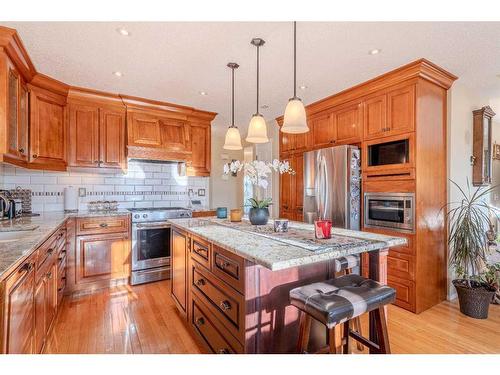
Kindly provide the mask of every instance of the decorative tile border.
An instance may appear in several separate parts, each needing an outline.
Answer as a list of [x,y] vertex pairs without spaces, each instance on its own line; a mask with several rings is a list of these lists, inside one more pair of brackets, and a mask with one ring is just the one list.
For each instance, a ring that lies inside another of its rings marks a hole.
[[[87,190],[86,196],[112,195],[171,195],[175,196],[182,195],[187,195],[187,192],[167,191],[104,191],[88,192]],[[32,192],[32,196],[64,196],[64,192]]]

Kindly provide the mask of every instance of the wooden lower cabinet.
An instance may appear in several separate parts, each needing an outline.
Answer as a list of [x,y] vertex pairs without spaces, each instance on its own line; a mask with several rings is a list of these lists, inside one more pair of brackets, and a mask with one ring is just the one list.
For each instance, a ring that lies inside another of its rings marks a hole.
[[64,223],[55,232],[0,284],[1,299],[0,304],[1,308],[0,313],[1,320],[0,327],[0,353],[12,354],[17,353],[31,354],[42,352],[49,333],[57,314],[59,303],[58,294],[62,293],[64,289],[58,290],[58,272],[65,273],[65,263],[60,264],[58,256],[65,246],[66,240],[65,236],[66,232]]
[[0,345],[2,353],[17,354],[31,354],[35,352],[34,339],[34,316],[35,312],[34,299],[35,259],[32,257],[27,260],[5,280],[5,295],[3,303],[3,319],[2,324],[4,333]]
[[188,292],[187,271],[187,257],[191,246],[189,237],[187,233],[176,229],[172,229],[171,238],[171,295],[175,302],[179,310],[185,318],[187,315],[187,296]]
[[77,237],[76,256],[76,283],[92,283],[96,282],[127,278],[130,276],[130,239],[128,233],[119,233],[117,234],[102,234],[83,236]]

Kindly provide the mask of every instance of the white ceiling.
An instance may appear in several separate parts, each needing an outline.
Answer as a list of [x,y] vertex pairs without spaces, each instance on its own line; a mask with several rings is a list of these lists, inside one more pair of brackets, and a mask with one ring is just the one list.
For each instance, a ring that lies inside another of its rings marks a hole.
[[[236,121],[238,126],[245,129],[251,116],[255,111],[255,48],[249,42],[254,37],[261,37],[267,42],[261,49],[261,103],[270,107],[261,111],[268,121],[281,114],[292,91],[292,23],[274,22],[179,22],[175,23],[53,22],[10,22],[3,24],[17,29],[38,71],[72,85],[172,102],[218,112],[215,123],[221,130],[230,122],[230,69],[225,66],[229,62],[237,62],[241,66],[236,72]],[[307,104],[422,57],[428,59],[460,77],[460,81],[466,85],[494,96],[500,96],[500,47],[498,43],[500,23],[480,23],[439,22],[401,23],[301,22],[297,24],[298,68],[298,84],[308,85],[307,89],[298,93]],[[125,28],[132,34],[126,38],[115,31],[119,27]],[[367,52],[377,47],[383,52],[372,56]],[[113,75],[112,71],[121,71],[125,75],[120,78]],[[200,90],[208,92],[207,96],[198,95]]]

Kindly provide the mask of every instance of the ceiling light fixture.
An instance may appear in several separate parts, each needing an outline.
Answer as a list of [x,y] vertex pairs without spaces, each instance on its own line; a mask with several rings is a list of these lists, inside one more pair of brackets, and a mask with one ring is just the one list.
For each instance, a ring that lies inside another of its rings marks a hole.
[[115,30],[121,35],[124,36],[130,36],[130,32],[124,28],[122,27],[119,28]]
[[241,136],[238,128],[234,124],[234,71],[240,66],[236,63],[228,63],[227,65],[232,71],[232,89],[231,112],[231,124],[226,132],[225,141],[223,149],[230,150],[241,150],[242,148],[241,140]]
[[114,75],[118,77],[122,77],[123,75],[123,73],[119,71],[114,71],[113,74]]
[[309,87],[305,85],[301,85],[300,87],[299,85],[299,89],[304,90],[305,90]]
[[283,125],[280,130],[284,133],[296,134],[307,133],[309,130],[307,123],[305,108],[303,103],[301,99],[297,97],[296,92],[297,85],[296,80],[296,22],[293,22],[294,54],[294,74],[293,72],[294,86],[293,97],[289,99],[288,103],[285,110]]
[[375,55],[380,53],[382,51],[379,49],[373,49],[369,51],[370,56],[371,55]]
[[246,141],[252,143],[265,143],[269,142],[269,138],[267,136],[267,126],[264,118],[259,112],[259,51],[260,47],[264,45],[265,41],[260,38],[255,38],[251,40],[251,44],[257,47],[257,84],[256,107],[256,113],[252,117],[249,126]]
[[202,96],[206,96],[209,94],[207,92],[203,91],[199,91],[199,94]]

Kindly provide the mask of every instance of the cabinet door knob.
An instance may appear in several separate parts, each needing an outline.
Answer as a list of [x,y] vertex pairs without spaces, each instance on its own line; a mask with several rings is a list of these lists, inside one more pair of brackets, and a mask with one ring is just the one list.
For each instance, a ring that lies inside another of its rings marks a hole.
[[101,223],[98,225],[102,228],[104,228],[108,227],[108,224],[106,223]]
[[48,272],[46,275],[48,279],[51,279],[52,275],[52,272]]
[[218,350],[218,354],[228,354],[230,353],[228,349],[226,348],[222,348]]
[[230,310],[231,309],[231,305],[229,301],[225,300],[220,303],[220,308],[224,311]]
[[202,279],[197,280],[196,283],[197,286],[201,286],[205,285],[205,280],[201,278]]
[[32,157],[36,159],[37,157],[38,159],[38,155],[37,154],[33,154]]
[[196,319],[196,324],[199,326],[203,325],[205,322],[203,317],[199,317],[201,318]]
[[19,148],[19,150],[18,151],[22,154],[24,154],[24,148]]

